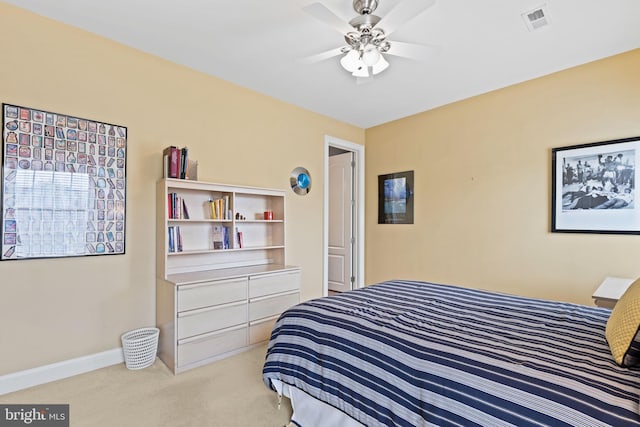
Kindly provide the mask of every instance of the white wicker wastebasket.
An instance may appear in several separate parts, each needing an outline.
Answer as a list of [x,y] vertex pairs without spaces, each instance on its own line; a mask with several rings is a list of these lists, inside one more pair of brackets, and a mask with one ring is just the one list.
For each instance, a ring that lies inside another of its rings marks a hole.
[[128,369],[133,370],[142,369],[152,365],[155,360],[157,352],[159,332],[159,328],[150,327],[148,328],[142,328],[130,331],[122,335],[121,339],[122,341],[125,363]]

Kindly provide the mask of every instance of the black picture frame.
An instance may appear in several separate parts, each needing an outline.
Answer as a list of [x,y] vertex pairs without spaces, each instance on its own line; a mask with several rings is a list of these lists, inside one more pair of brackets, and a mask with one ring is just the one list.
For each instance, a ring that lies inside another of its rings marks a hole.
[[378,175],[378,224],[414,224],[414,171],[400,172],[382,175]]
[[3,132],[0,197],[0,261],[125,254],[126,220],[126,173],[128,128],[120,125],[18,105],[3,103]]
[[552,196],[551,231],[566,233],[635,234],[640,234],[640,206],[635,200],[635,186],[638,176],[640,156],[640,136],[557,148],[552,148]]

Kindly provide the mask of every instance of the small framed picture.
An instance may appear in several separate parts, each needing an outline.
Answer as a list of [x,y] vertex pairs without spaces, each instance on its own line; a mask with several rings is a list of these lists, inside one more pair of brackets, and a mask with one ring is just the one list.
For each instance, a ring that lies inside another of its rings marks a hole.
[[414,171],[406,171],[378,176],[378,224],[414,224],[413,208],[414,200]]
[[551,232],[626,234],[640,234],[640,207],[635,204],[635,185],[638,175],[638,163],[640,159],[640,137],[629,138],[557,148],[552,149],[552,203]]

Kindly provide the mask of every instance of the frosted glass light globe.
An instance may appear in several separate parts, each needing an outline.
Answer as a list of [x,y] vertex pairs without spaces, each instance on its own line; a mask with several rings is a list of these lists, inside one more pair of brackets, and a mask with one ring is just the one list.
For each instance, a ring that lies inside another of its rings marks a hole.
[[368,66],[374,66],[379,61],[381,57],[380,53],[376,47],[372,45],[368,45],[363,52],[362,57],[362,61]]
[[351,50],[339,60],[344,69],[350,72],[354,72],[357,70],[361,63],[358,52],[354,50]]

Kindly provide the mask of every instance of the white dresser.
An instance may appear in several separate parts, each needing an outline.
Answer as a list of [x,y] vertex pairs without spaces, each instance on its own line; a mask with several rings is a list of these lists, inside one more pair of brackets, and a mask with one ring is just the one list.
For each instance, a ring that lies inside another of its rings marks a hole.
[[159,356],[166,365],[176,373],[197,367],[250,348],[269,339],[274,322],[283,311],[299,302],[300,269],[296,267],[266,265],[260,266],[176,274],[158,282],[156,299],[157,307],[157,324],[160,329]]

